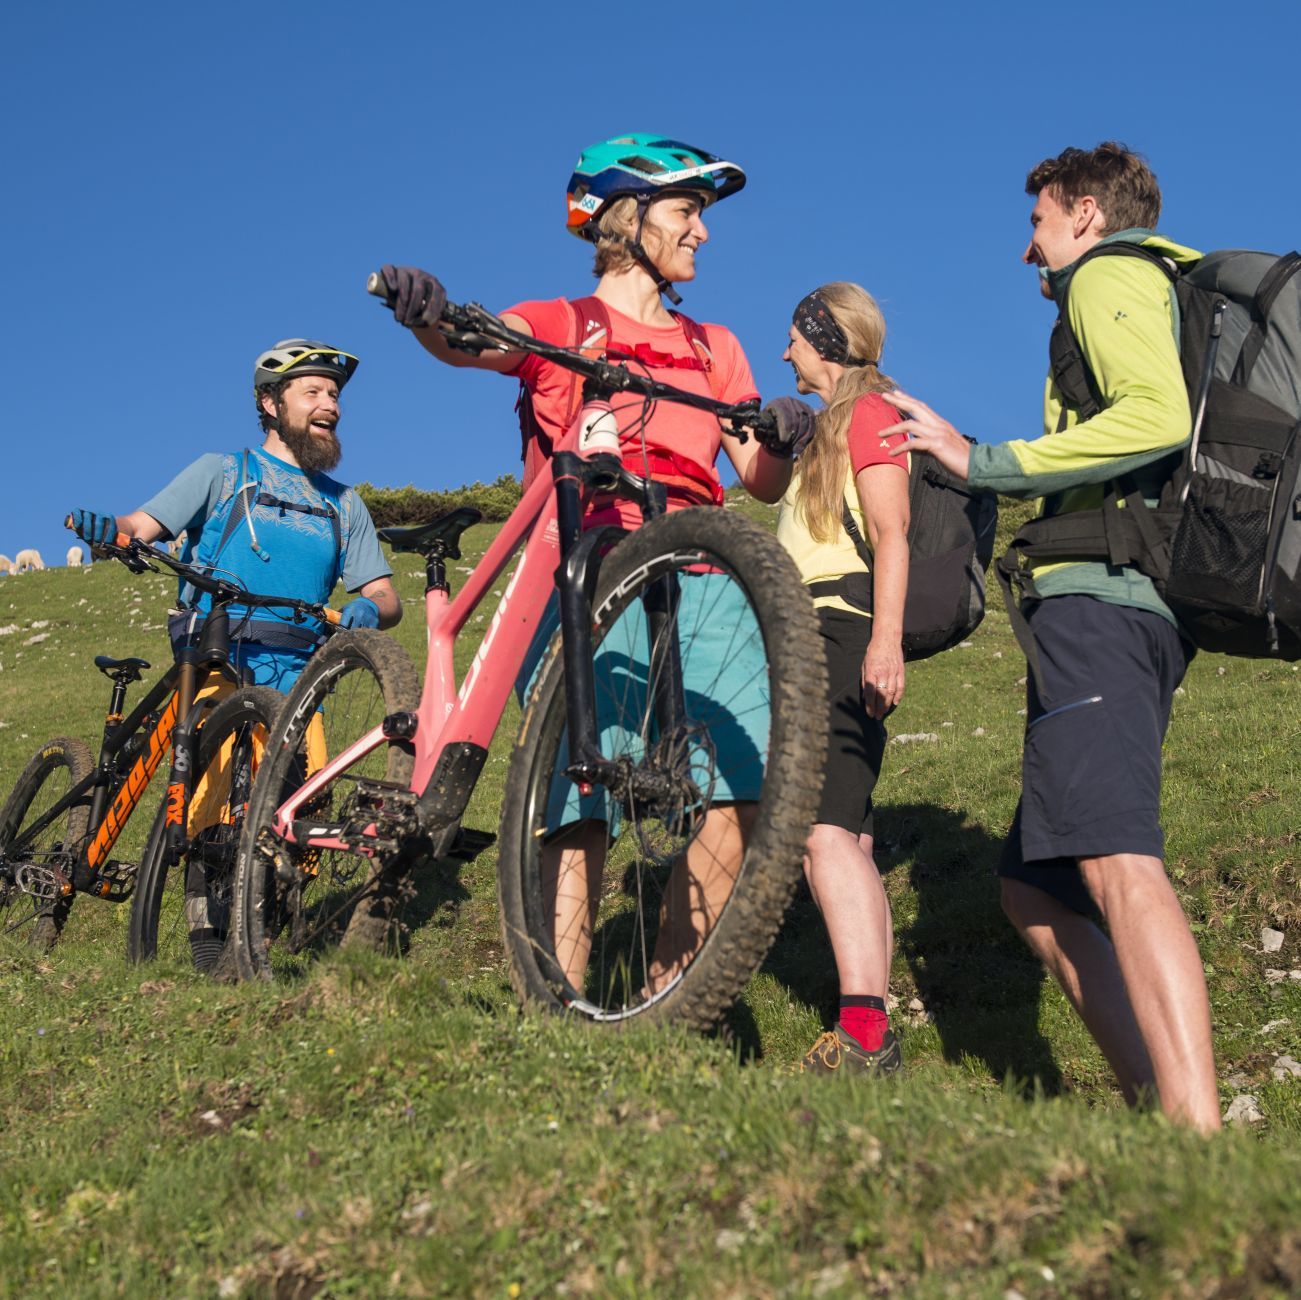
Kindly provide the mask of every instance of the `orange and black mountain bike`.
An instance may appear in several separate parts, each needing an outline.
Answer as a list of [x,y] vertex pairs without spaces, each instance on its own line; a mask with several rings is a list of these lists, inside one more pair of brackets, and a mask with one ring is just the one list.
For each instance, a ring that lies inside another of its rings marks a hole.
[[[231,607],[269,610],[291,622],[337,622],[337,611],[291,598],[260,596],[121,534],[115,542],[95,547],[97,553],[118,559],[136,574],[165,566],[211,597],[211,607],[197,634],[129,714],[123,714],[128,689],[151,665],[143,659],[96,656],[95,664],[113,683],[98,758],[80,738],[59,736],[38,747],[0,810],[0,934],[26,931],[34,945],[48,947],[56,941],[77,895],[88,894],[114,902],[132,901],[127,954],[137,962],[188,950],[196,968],[211,969],[224,943],[237,843],[262,741],[284,697],[269,688],[244,685],[231,657]],[[110,854],[160,766],[170,754],[167,787],[139,864],[115,860]]]

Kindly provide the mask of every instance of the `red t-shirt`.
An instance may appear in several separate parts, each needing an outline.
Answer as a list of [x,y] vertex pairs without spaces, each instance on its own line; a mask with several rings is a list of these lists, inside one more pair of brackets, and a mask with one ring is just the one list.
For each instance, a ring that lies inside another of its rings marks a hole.
[[883,439],[880,435],[882,430],[900,422],[902,417],[898,410],[885,401],[879,393],[871,393],[858,400],[855,405],[847,435],[847,443],[852,469],[854,474],[869,466],[881,464],[895,464],[907,471],[909,457],[891,457],[888,450],[907,441],[907,433],[897,433]]
[[[666,384],[735,405],[759,396],[748,363],[736,336],[718,324],[704,325],[713,371],[713,384],[706,370],[676,366],[674,360],[697,361],[698,353],[682,326],[651,327],[640,323],[604,303],[613,339],[601,340],[601,346],[637,355],[640,361],[629,365]],[[639,465],[643,434],[646,448],[670,453],[699,467],[711,484],[719,483],[714,466],[721,447],[721,430],[717,419],[708,413],[668,402],[655,403],[643,424],[646,403],[635,394],[618,394],[611,400],[621,435],[623,459],[630,469],[658,478],[666,477],[653,466]],[[565,421],[573,392],[573,373],[549,361],[529,354],[513,372],[529,390],[536,419],[553,443],[569,432]],[[575,340],[575,310],[567,298],[543,301],[527,301],[508,308],[505,313],[523,318],[536,338],[571,347]],[[623,521],[625,527],[636,527],[641,521],[637,507],[631,502],[618,502],[618,512],[604,511],[588,523]],[[669,510],[694,503],[688,495],[670,492]]]

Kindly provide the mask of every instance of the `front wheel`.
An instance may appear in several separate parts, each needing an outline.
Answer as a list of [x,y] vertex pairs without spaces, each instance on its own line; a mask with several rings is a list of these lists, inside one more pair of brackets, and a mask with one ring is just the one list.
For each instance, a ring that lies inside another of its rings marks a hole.
[[558,637],[534,682],[509,771],[502,817],[499,886],[504,941],[513,985],[522,999],[603,1024],[670,1021],[707,1029],[729,1009],[767,954],[799,875],[802,852],[817,807],[826,748],[820,713],[827,690],[824,655],[810,599],[788,554],[765,529],[717,509],[690,509],[656,520],[620,543],[604,562],[592,608],[598,749],[613,766],[605,787],[582,788],[570,780],[563,667]]
[[214,707],[199,731],[197,778],[188,813],[188,848],[176,864],[169,864],[165,850],[167,802],[160,806],[142,857],[128,925],[127,954],[131,961],[185,960],[200,972],[212,972],[227,937],[233,889],[236,852],[255,773],[262,756],[268,731],[285,697],[266,687],[242,688]]
[[56,941],[71,904],[71,894],[64,891],[88,833],[89,807],[86,801],[72,804],[43,826],[36,829],[48,812],[76,785],[92,773],[94,762],[88,747],[78,738],[58,737],[44,743],[28,763],[0,812],[0,933],[25,932],[33,946],[48,948]]
[[[301,968],[313,955],[344,942],[382,948],[391,935],[402,890],[401,855],[382,864],[350,851],[298,847],[281,840],[273,831],[277,807],[312,773],[378,726],[387,714],[417,710],[420,691],[416,671],[405,651],[387,635],[369,630],[338,633],[310,659],[286,701],[268,740],[267,755],[255,783],[237,857],[231,939],[235,966],[241,978],[269,978]],[[358,828],[384,822],[409,787],[415,759],[409,743],[385,742],[350,765],[303,806],[302,816],[322,822],[350,824]]]

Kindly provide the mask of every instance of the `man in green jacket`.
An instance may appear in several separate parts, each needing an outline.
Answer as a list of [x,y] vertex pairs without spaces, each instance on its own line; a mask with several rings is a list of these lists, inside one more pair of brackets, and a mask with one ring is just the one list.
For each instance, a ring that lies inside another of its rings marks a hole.
[[[1173,695],[1194,652],[1148,578],[1136,569],[1093,562],[1037,564],[1026,577],[1022,607],[1038,652],[1038,672],[1029,681],[1022,796],[1000,866],[1003,909],[1062,987],[1110,1062],[1131,1105],[1154,1093],[1169,1118],[1207,1132],[1220,1124],[1207,991],[1199,952],[1164,867],[1159,813],[1161,750]],[[1162,202],[1155,177],[1141,158],[1111,141],[1091,150],[1068,149],[1030,171],[1025,189],[1036,198],[1024,261],[1038,268],[1043,295],[1066,305],[1071,325],[1098,390],[1101,410],[1084,420],[1048,379],[1043,437],[974,447],[923,402],[902,393],[887,395],[905,418],[889,432],[907,431],[911,439],[900,451],[925,452],[972,485],[1020,498],[1041,498],[1042,515],[1101,506],[1105,482],[1130,473],[1146,498],[1154,501],[1169,467],[1161,461],[1189,439],[1191,419],[1178,351],[1178,309],[1169,279],[1160,268],[1138,257],[1095,257],[1076,270],[1081,256],[1104,241],[1142,244],[1178,265],[1199,255],[1154,233]]]

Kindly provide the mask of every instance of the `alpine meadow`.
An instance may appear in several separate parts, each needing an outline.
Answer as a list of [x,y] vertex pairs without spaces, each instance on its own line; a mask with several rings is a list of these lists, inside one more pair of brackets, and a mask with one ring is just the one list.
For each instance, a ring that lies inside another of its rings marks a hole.
[[[712,1037],[642,1029],[615,1033],[520,1009],[509,987],[498,932],[494,852],[422,864],[402,955],[333,953],[295,983],[219,985],[178,964],[131,967],[125,960],[126,908],[83,896],[49,955],[27,947],[22,930],[0,941],[4,996],[0,1048],[0,1295],[434,1296],[1248,1296],[1301,1294],[1301,675],[1296,664],[1200,654],[1178,693],[1166,746],[1163,818],[1169,871],[1194,929],[1209,982],[1222,1106],[1234,1122],[1211,1141],[1126,1109],[1088,1033],[1000,912],[994,866],[1019,793],[1026,668],[996,591],[984,622],[964,645],[910,668],[877,793],[878,854],[894,917],[893,1020],[907,1065],[898,1080],[808,1078],[793,1068],[835,1010],[836,974],[821,919],[801,889],[776,944],[739,1003]],[[0,579],[0,784],[7,791],[40,741],[64,734],[98,745],[110,686],[91,663],[96,652],[166,663],[169,579],[100,562]],[[513,705],[497,735],[465,825],[495,835],[514,728]],[[395,581],[408,611],[393,636],[423,666],[422,571],[414,557],[395,556]],[[116,855],[137,856],[165,783],[157,777]],[[464,535],[464,559],[448,566],[455,591],[498,528],[485,522]],[[771,525],[777,512],[731,492],[728,507]],[[997,555],[1029,509],[1004,505]],[[457,649],[462,671],[476,648],[469,635]]]

